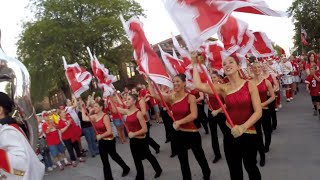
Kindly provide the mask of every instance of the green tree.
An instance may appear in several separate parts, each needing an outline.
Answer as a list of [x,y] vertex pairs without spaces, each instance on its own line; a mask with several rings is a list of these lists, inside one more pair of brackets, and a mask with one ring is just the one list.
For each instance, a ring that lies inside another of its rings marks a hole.
[[98,57],[100,62],[112,69],[118,69],[122,62],[132,60],[132,50],[119,19],[120,13],[127,19],[132,16],[144,16],[143,10],[139,4],[133,0],[37,0],[32,0],[30,6],[35,15],[34,20],[23,24],[24,29],[17,44],[18,46],[18,56],[26,66],[30,73],[32,82],[31,93],[34,101],[40,101],[44,96],[48,96],[51,91],[60,89],[68,95],[69,89],[65,75],[61,57],[65,56],[69,64],[77,62],[85,68],[90,69],[90,61],[86,49],[87,45]]
[[[320,32],[319,34],[320,26],[320,0],[294,0],[291,6],[288,10],[289,15],[293,17],[293,21],[295,28],[295,33],[294,38],[293,36],[295,46],[298,47],[298,52],[301,53],[302,51],[306,52],[310,50],[314,50],[319,51],[320,49]],[[301,39],[301,26],[305,29],[308,35],[307,40],[309,44],[309,45],[305,46],[302,46]]]

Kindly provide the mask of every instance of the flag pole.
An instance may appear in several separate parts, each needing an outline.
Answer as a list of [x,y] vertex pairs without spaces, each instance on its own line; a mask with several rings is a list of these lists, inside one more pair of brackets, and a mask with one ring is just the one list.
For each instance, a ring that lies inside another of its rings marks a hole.
[[[205,76],[210,87],[216,98],[217,99],[220,106],[226,117],[227,122],[232,126],[230,127],[234,127],[234,124],[231,119],[227,111],[226,110],[226,109],[221,100],[220,97],[217,92],[212,82],[209,78],[207,73],[204,73],[207,75]],[[199,65],[201,70],[204,72],[205,72],[205,71],[202,65],[198,59],[198,65]]]

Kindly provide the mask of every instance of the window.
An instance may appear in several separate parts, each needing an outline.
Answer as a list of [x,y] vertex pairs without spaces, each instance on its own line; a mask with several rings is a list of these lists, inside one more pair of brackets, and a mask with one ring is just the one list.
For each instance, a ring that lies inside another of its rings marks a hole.
[[134,63],[125,63],[126,67],[127,74],[129,78],[131,78],[135,76],[135,69],[136,67]]

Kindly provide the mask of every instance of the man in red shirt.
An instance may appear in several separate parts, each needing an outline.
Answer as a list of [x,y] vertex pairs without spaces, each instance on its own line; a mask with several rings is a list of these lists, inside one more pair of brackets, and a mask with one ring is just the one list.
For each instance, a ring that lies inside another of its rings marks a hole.
[[320,87],[320,73],[319,71],[315,71],[317,70],[317,66],[316,65],[312,65],[310,69],[310,74],[306,77],[305,81],[306,85],[306,89],[310,94],[312,101],[312,102],[314,106],[314,116],[317,116],[319,110],[319,120],[320,118],[320,93],[319,95]]
[[67,165],[71,165],[71,164],[67,159],[65,155],[65,148],[60,139],[59,133],[53,120],[49,118],[49,114],[46,112],[42,115],[45,121],[42,126],[42,130],[45,135],[47,144],[48,144],[49,150],[51,154],[58,166],[59,166],[60,170],[63,170],[64,168],[61,162],[62,161],[64,161],[64,164]]

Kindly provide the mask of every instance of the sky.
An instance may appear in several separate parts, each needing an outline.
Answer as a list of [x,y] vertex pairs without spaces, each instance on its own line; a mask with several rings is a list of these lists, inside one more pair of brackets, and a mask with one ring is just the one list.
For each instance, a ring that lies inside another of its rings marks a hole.
[[[29,0],[1,0],[0,5],[0,16],[1,42],[2,47],[6,54],[12,57],[16,57],[16,44],[22,31],[22,22],[30,19],[32,15],[27,7]],[[294,27],[291,19],[284,17],[280,18],[257,15],[250,15],[243,13],[233,13],[236,17],[245,21],[249,24],[249,28],[254,31],[262,31],[266,33],[271,40],[285,49],[288,54],[289,47],[293,48],[293,42],[292,38],[294,34]],[[177,36],[179,33],[175,25],[171,20],[164,7],[161,0],[135,0],[140,3],[144,10],[147,17],[141,19],[144,25],[145,33],[150,43],[154,44],[169,38],[171,37],[171,32]],[[286,11],[291,4],[293,0],[264,0],[272,9],[277,10]]]

